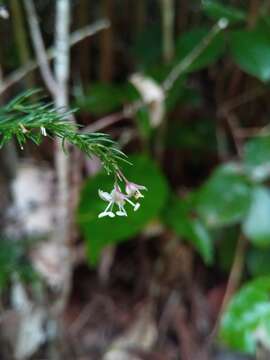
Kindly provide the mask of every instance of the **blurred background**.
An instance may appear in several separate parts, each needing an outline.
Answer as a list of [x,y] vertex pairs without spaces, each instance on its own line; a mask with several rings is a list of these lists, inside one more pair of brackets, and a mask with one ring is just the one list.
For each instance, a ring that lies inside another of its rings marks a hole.
[[[128,217],[97,218],[107,205],[98,195],[98,189],[110,192],[114,183],[114,174],[107,175],[97,157],[89,157],[72,147],[63,152],[61,142],[45,136],[39,146],[29,141],[23,145],[12,138],[0,149],[0,359],[69,360],[231,360],[270,359],[270,132],[268,117],[270,113],[269,91],[270,69],[270,2],[266,0],[121,0],[7,0],[0,3],[0,103],[6,108],[15,97],[31,89],[42,89],[42,104],[54,103],[54,107],[75,110],[69,121],[78,123],[80,131],[108,133],[133,165],[118,160],[121,171],[131,181],[147,187],[139,211],[127,207]],[[27,97],[31,105],[41,100],[35,91]],[[0,117],[0,137],[5,136]],[[28,129],[21,125],[21,133],[27,133]]]

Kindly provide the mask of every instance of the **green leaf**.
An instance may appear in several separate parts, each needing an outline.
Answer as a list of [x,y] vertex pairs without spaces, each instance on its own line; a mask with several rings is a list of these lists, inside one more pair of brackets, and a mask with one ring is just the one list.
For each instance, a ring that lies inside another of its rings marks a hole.
[[185,240],[190,241],[202,257],[206,264],[211,264],[213,261],[213,244],[212,240],[208,231],[201,221],[196,218],[192,218],[191,213],[190,215],[191,210],[190,206],[186,200],[182,200],[175,198],[165,207],[164,211],[163,218],[166,224],[178,235],[185,238]]
[[135,117],[136,121],[140,134],[144,139],[148,139],[150,136],[152,132],[152,128],[149,113],[146,105],[138,110]]
[[270,223],[269,219],[270,209],[270,192],[267,188],[262,186],[259,186],[254,188],[252,192],[251,203],[249,211],[245,220],[243,224],[243,230],[245,234],[250,240],[254,245],[263,247],[270,246]]
[[231,23],[236,23],[243,22],[246,20],[246,16],[247,16],[245,12],[237,8],[233,7],[229,5],[225,5],[217,1],[211,0],[203,0],[202,4],[204,12],[211,18],[215,20],[219,20],[221,18],[226,18]]
[[168,188],[165,178],[154,162],[145,156],[131,156],[130,160],[134,166],[123,165],[123,171],[125,175],[130,181],[146,186],[149,190],[144,193],[145,196],[142,200],[140,209],[134,213],[131,207],[127,205],[128,217],[102,218],[98,220],[98,214],[105,209],[107,204],[98,197],[98,188],[110,192],[113,186],[113,180],[102,172],[95,177],[88,180],[82,190],[81,195],[77,218],[87,244],[88,252],[88,256],[90,263],[95,264],[98,260],[100,253],[105,246],[109,244],[116,244],[122,241],[127,240],[139,233],[149,222],[158,216],[167,198]]
[[258,137],[251,140],[245,145],[244,150],[244,164],[245,168],[250,175],[253,180],[258,181],[262,181],[267,179],[270,175],[270,137]]
[[[192,63],[188,69],[188,72],[198,71],[214,63],[223,53],[225,49],[224,37],[223,33],[219,33],[212,41],[197,59]],[[192,51],[205,37],[208,33],[210,29],[203,28],[195,28],[187,32],[180,36],[176,43],[176,63],[178,63]]]
[[215,227],[234,224],[240,221],[248,211],[250,202],[250,187],[245,177],[240,172],[236,164],[230,164],[221,167],[214,172],[208,180],[201,188],[198,193],[197,200],[197,211],[204,220],[207,225]]
[[7,285],[11,278],[15,273],[20,276],[21,281],[35,280],[37,279],[37,275],[31,265],[26,260],[27,244],[24,239],[20,239],[20,241],[0,237],[0,291],[4,289]]
[[268,81],[270,78],[270,64],[269,60],[270,54],[270,39],[269,35],[264,31],[262,27],[257,27],[256,29],[247,31],[248,30],[233,31],[230,36],[229,43],[231,53],[234,60],[241,69],[249,74],[254,76],[263,81]]
[[250,282],[246,285],[234,296],[222,318],[220,329],[220,337],[227,345],[236,350],[252,354],[255,354],[257,341],[259,341],[269,348],[270,330],[270,303],[269,299],[270,287],[270,277],[262,277]]
[[91,85],[91,86],[84,96],[80,96],[76,98],[75,106],[79,107],[81,110],[86,111],[94,115],[100,116],[118,110],[123,104],[136,96],[136,92],[131,84],[119,84],[119,85],[103,83],[96,83]]
[[270,274],[270,250],[260,249],[253,248],[251,249],[250,249],[247,255],[247,267],[250,273],[253,277],[264,276],[269,276]]

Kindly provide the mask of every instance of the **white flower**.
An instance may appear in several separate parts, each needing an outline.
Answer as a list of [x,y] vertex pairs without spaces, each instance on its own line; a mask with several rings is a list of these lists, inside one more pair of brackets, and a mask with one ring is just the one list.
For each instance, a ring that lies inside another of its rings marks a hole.
[[139,209],[140,205],[139,203],[133,203],[128,197],[128,196],[122,193],[120,187],[117,185],[115,185],[113,190],[110,193],[99,190],[98,192],[101,199],[108,202],[109,203],[105,210],[99,214],[98,218],[106,217],[104,216],[114,217],[115,215],[113,212],[114,203],[118,206],[118,210],[116,211],[116,215],[121,216],[127,216],[127,213],[124,206],[126,202],[133,206],[134,211],[136,211]]
[[140,190],[146,190],[148,189],[144,186],[140,185],[130,182],[126,182],[126,189],[125,189],[128,196],[130,197],[134,196],[136,199],[144,197]]
[[46,128],[43,126],[41,126],[40,131],[41,129],[41,133],[43,136],[47,136]]

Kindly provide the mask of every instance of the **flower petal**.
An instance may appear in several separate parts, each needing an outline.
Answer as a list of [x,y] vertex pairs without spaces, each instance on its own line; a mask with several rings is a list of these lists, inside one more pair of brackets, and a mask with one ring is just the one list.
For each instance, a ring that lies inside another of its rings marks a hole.
[[102,218],[108,215],[108,213],[104,211],[105,212],[100,213],[98,216],[98,218]]
[[134,211],[137,211],[139,209],[140,205],[140,203],[136,203],[134,207]]
[[105,192],[101,190],[98,190],[99,197],[103,200],[109,202],[110,202],[112,197],[111,196],[108,192]]
[[123,211],[118,211],[115,213],[119,216],[127,216],[127,213]]
[[136,184],[137,188],[140,190],[144,190],[148,191],[147,187],[144,187],[146,186]]

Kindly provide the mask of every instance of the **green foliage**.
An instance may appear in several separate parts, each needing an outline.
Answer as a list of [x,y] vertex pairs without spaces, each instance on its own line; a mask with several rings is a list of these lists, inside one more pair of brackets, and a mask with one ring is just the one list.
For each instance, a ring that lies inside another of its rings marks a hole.
[[52,104],[42,104],[40,101],[33,104],[28,103],[33,91],[29,91],[17,97],[8,104],[0,109],[0,148],[12,138],[15,137],[19,143],[22,149],[27,140],[33,141],[37,145],[41,143],[45,131],[48,136],[56,137],[62,139],[63,145],[67,142],[77,147],[91,158],[94,155],[99,157],[107,172],[114,172],[118,167],[118,161],[127,161],[125,156],[117,147],[115,142],[110,139],[107,135],[100,133],[85,133],[79,132],[75,124],[68,119],[72,112],[57,111]]
[[[221,33],[219,33],[206,48],[202,53],[188,68],[188,72],[192,72],[200,70],[214,63],[224,52],[225,48],[224,35]],[[198,44],[202,42],[205,37],[209,32],[209,29],[201,27],[197,28],[193,28],[191,31],[186,32],[179,37],[176,42],[176,63],[178,63],[192,51]]]
[[202,3],[203,7],[203,11],[211,18],[215,20],[219,20],[221,18],[226,18],[231,24],[244,22],[245,21],[247,16],[245,11],[239,9],[231,6],[229,5],[223,5],[222,3],[215,0],[203,0]]
[[270,192],[268,188],[262,186],[258,186],[253,189],[251,199],[251,205],[248,213],[243,225],[243,231],[250,240],[254,245],[263,247],[270,246],[270,223],[269,219],[270,209]]
[[135,117],[137,125],[139,132],[142,137],[142,138],[147,139],[149,138],[152,132],[151,122],[150,119],[149,112],[146,106],[142,106],[137,112]]
[[181,200],[177,198],[173,198],[170,202],[165,208],[163,217],[166,224],[178,235],[184,238],[185,240],[190,241],[202,257],[206,264],[211,264],[213,260],[213,242],[207,229],[199,218],[192,216],[192,201],[189,201],[189,199]]
[[179,84],[176,80],[176,82],[174,85],[170,90],[166,99],[167,110],[169,111],[174,109],[177,105],[188,105],[195,109],[199,107],[202,103],[202,98],[200,92],[195,89],[190,88],[186,85],[184,81],[183,82],[182,86],[179,86]]
[[233,164],[227,164],[227,165],[219,167],[210,177],[198,192],[197,203],[197,210],[200,215],[209,226],[215,227],[234,224],[243,219],[249,208],[251,191],[250,186],[245,176],[241,172],[237,165]]
[[269,135],[264,137],[258,137],[251,140],[245,145],[244,150],[244,166],[246,171],[254,181],[262,181],[267,179],[270,175],[270,139]]
[[231,53],[234,60],[242,70],[256,77],[262,81],[268,81],[270,78],[270,64],[268,60],[270,56],[270,39],[269,32],[267,33],[264,27],[259,26],[252,30],[240,30],[234,31],[230,34],[229,43]]
[[25,254],[27,246],[23,240],[17,241],[11,239],[7,239],[2,237],[0,240],[0,291],[4,289],[7,285],[12,276],[16,273],[22,281],[31,281],[36,280],[37,276],[30,264],[26,260]]
[[[177,104],[184,103],[188,94],[187,93],[186,81],[187,79],[186,75],[181,75],[175,82],[166,94],[165,104],[167,111],[173,110]],[[153,78],[156,82],[162,86],[162,84],[165,80],[169,74],[175,64],[162,64],[156,65],[151,67],[145,71],[146,76]],[[192,103],[193,97],[188,99]],[[197,98],[198,100],[198,95]],[[195,100],[196,102],[196,97]]]
[[75,106],[80,108],[82,111],[86,111],[94,115],[100,116],[117,110],[125,103],[129,101],[138,99],[139,97],[136,91],[131,84],[119,84],[97,83],[93,83],[89,89],[84,96],[77,97],[75,104]]
[[141,208],[136,212],[126,207],[128,211],[128,217],[105,218],[99,219],[98,215],[105,207],[104,201],[97,197],[98,188],[110,192],[113,187],[113,181],[103,173],[98,174],[95,178],[91,178],[86,182],[81,194],[81,198],[78,210],[77,219],[86,240],[88,251],[88,258],[91,264],[95,264],[98,260],[100,253],[105,246],[111,244],[115,244],[128,239],[137,234],[152,220],[158,216],[167,198],[168,189],[166,181],[164,177],[156,165],[149,158],[142,156],[131,156],[130,158],[134,166],[124,166],[123,169],[126,177],[137,183],[146,186],[148,190],[141,202]]
[[145,69],[152,66],[157,64],[161,58],[162,52],[162,44],[160,40],[162,36],[160,26],[153,25],[148,27],[147,31],[142,31],[138,36],[131,52],[131,54],[136,60],[140,69]]
[[254,277],[262,276],[266,276],[270,275],[270,250],[266,249],[261,250],[256,248],[251,248],[247,255],[247,267],[249,271],[250,274]]
[[239,227],[237,226],[233,226],[231,227],[227,227],[220,230],[218,234],[219,235],[217,241],[216,240],[217,246],[217,264],[220,269],[225,272],[229,272],[233,263],[234,258],[236,249],[237,242],[239,237]]
[[179,122],[170,123],[167,133],[166,145],[170,148],[186,149],[190,149],[194,151],[200,151],[199,155],[210,150],[214,151],[216,148],[215,130],[213,121],[208,119],[200,119],[193,123],[191,128],[190,124],[183,124]]
[[222,319],[220,331],[220,338],[229,346],[234,349],[248,353],[255,354],[257,341],[261,341],[265,345],[269,345],[265,342],[270,338],[270,303],[269,299],[270,285],[270,277],[261,277],[245,285],[234,297],[230,303]]

